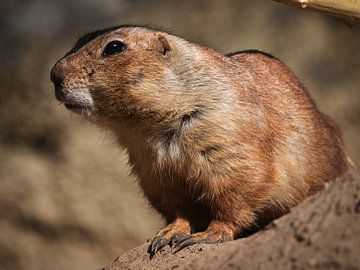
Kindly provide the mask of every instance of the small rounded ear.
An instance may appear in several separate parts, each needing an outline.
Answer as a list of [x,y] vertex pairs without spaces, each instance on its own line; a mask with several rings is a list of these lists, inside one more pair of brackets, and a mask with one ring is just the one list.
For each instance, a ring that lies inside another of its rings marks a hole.
[[171,49],[171,47],[168,41],[164,36],[160,34],[156,34],[156,37],[157,47],[159,51],[163,56],[165,58],[167,57]]

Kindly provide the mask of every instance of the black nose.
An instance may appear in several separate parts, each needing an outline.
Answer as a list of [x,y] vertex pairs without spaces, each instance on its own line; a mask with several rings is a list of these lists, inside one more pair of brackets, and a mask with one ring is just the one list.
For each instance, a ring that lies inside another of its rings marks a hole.
[[54,84],[55,88],[61,88],[62,86],[63,81],[63,77],[59,75],[56,69],[57,68],[53,68],[51,72],[50,77],[51,80]]
[[63,84],[64,78],[60,72],[59,71],[56,65],[55,66],[51,71],[50,76],[50,78],[53,83],[55,87],[55,95],[58,100],[61,100],[61,98],[63,95]]

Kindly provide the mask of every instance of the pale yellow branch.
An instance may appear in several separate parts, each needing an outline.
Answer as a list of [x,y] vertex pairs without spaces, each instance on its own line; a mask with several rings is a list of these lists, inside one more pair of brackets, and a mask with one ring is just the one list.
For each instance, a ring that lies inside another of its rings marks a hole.
[[284,3],[299,8],[305,9],[309,9],[328,13],[334,16],[340,17],[346,20],[350,23],[360,22],[360,0],[273,0],[275,1]]

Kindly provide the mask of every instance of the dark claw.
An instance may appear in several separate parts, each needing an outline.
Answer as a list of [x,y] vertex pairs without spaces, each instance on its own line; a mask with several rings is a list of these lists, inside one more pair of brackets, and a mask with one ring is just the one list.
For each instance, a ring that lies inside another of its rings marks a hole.
[[224,237],[222,237],[215,243],[220,244],[221,244],[225,242],[225,241]]
[[177,245],[176,244],[184,239],[186,239],[191,236],[188,235],[176,234],[172,236],[171,241],[171,246]]
[[147,251],[150,255],[150,259],[160,250],[164,247],[169,244],[170,240],[165,238],[161,236],[156,236],[153,240]]
[[[172,248],[173,246],[172,253],[174,254],[176,253],[182,249],[186,247],[197,243],[197,241],[192,238],[194,237],[190,236],[177,236],[176,239],[172,239]],[[173,238],[175,238],[174,236]]]

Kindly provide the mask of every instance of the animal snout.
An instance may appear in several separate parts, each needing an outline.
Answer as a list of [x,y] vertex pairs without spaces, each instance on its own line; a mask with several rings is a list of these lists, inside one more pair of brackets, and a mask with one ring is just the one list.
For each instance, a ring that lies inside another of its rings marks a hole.
[[55,89],[55,95],[58,100],[61,100],[64,95],[63,88],[64,90],[64,84],[63,86],[64,79],[64,75],[61,66],[60,67],[59,63],[56,63],[54,67],[52,69],[50,74],[50,78],[54,85]]

